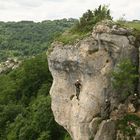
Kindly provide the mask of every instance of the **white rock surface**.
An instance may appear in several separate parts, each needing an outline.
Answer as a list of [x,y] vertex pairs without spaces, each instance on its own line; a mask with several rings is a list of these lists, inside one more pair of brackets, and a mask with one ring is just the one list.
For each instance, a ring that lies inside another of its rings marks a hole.
[[[73,140],[90,140],[94,138],[96,132],[95,125],[96,127],[95,119],[98,115],[100,118],[101,107],[106,97],[110,99],[113,106],[114,102],[114,93],[112,92],[111,85],[110,73],[119,61],[120,59],[125,58],[131,58],[135,64],[138,54],[137,49],[130,42],[127,36],[118,34],[111,33],[111,27],[105,27],[106,30],[100,33],[95,30],[98,29],[98,25],[93,31],[92,36],[85,38],[74,45],[64,45],[64,47],[62,43],[53,43],[54,47],[48,58],[49,63],[49,67],[53,77],[53,84],[50,92],[52,100],[52,108],[55,118],[55,120],[67,130],[71,136]],[[80,100],[78,101],[75,95],[72,99],[71,97],[76,94],[74,84],[78,78],[81,82],[82,86],[80,94]],[[97,138],[97,134],[95,140],[112,140],[107,138],[108,133],[102,133],[107,136],[99,136],[102,138]],[[105,124],[103,121],[101,125]],[[112,128],[112,134],[114,131]],[[101,27],[104,28],[104,26]]]

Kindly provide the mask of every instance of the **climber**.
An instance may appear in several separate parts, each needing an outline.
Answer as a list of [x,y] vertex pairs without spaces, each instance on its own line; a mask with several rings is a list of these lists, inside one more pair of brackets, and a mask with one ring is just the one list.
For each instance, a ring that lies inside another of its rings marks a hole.
[[110,111],[110,102],[107,98],[101,108],[101,118],[105,120],[105,119],[109,119]]
[[77,80],[75,84],[76,90],[76,95],[78,100],[79,100],[79,96],[81,87],[82,86],[80,82],[80,80]]

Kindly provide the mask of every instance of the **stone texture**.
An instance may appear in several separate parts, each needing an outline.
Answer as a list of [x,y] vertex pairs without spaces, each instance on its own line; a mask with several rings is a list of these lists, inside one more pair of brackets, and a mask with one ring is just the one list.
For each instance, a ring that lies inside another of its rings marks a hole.
[[115,120],[123,118],[124,114],[125,116],[128,110],[127,105],[125,104],[118,104],[118,107],[111,112],[110,117],[112,120]]
[[[130,41],[130,36],[128,39],[128,35],[124,34],[116,34],[111,30],[114,28],[119,30],[118,27],[113,27],[110,22],[107,25],[99,24],[95,27],[94,27],[92,35],[81,40],[73,45],[65,45],[57,42],[53,43],[53,51],[49,54],[48,59],[49,63],[49,67],[53,77],[53,83],[50,92],[52,100],[51,106],[55,117],[55,120],[67,130],[71,136],[73,140],[89,140],[94,136],[96,123],[95,118],[100,117],[101,111],[101,107],[106,98],[110,99],[112,109],[118,105],[116,94],[111,90],[111,85],[110,73],[122,58],[130,58],[135,64],[138,57],[138,52],[134,45],[133,38],[131,35],[131,44]],[[103,138],[102,140],[113,140],[110,135],[114,134],[114,130],[109,128],[109,126],[114,127],[114,123],[110,122],[103,121],[100,126],[99,132],[97,132],[96,136],[96,140]],[[75,86],[74,84],[78,78],[81,82],[82,86],[79,98],[80,98],[79,102],[76,98]],[[110,133],[108,131],[101,134],[105,129],[103,128],[109,129]],[[109,139],[105,139],[108,137],[110,137]],[[105,134],[105,136],[102,135]]]
[[94,118],[89,125],[90,131],[90,139],[93,139],[95,136],[97,132],[99,126],[101,122],[101,118],[97,117],[98,118]]
[[131,103],[129,103],[128,106],[128,112],[130,113],[134,113],[136,110],[133,104]]
[[103,121],[99,127],[99,129],[96,135],[95,136],[94,140],[116,140],[116,136],[115,123],[113,121],[109,120],[105,121]]

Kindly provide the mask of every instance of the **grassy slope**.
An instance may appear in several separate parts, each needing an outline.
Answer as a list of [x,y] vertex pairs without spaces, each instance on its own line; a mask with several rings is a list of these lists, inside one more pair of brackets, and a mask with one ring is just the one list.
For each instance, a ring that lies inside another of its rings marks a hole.
[[128,22],[124,24],[126,25],[126,26],[134,28],[139,31],[140,31],[140,22]]

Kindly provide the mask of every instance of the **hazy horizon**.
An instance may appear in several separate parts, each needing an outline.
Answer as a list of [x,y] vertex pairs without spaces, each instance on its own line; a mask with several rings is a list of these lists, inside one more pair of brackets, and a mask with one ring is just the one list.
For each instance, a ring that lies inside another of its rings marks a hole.
[[81,17],[83,13],[87,11],[88,9],[93,10],[99,6],[100,4],[104,4],[109,5],[109,9],[111,10],[111,14],[114,18],[115,19],[119,19],[123,14],[127,15],[124,17],[128,20],[131,20],[140,19],[140,15],[139,11],[140,5],[140,1],[138,0],[120,0],[116,1],[110,0],[93,0],[95,1],[87,0],[0,0],[0,21],[5,21],[3,22],[12,21],[29,21],[40,22],[46,20],[54,20],[66,18],[77,18]]

